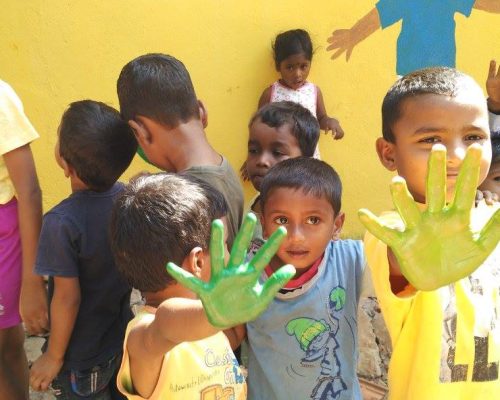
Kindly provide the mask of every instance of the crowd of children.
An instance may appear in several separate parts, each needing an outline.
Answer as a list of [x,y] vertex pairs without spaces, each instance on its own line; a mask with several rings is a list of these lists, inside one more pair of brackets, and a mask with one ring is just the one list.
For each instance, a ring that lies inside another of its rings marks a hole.
[[[146,54],[125,64],[116,83],[121,112],[95,100],[74,101],[63,114],[58,131],[55,158],[71,185],[71,195],[41,217],[41,193],[29,144],[39,136],[24,114],[21,102],[10,86],[0,80],[0,399],[28,399],[28,382],[34,390],[52,390],[57,399],[362,399],[357,374],[357,310],[367,264],[393,344],[389,375],[390,399],[495,398],[499,393],[500,211],[494,195],[500,196],[500,69],[491,61],[487,83],[488,101],[474,79],[452,68],[428,68],[405,75],[389,89],[382,106],[382,136],[375,143],[382,166],[399,174],[391,186],[396,210],[377,218],[365,210],[359,214],[368,231],[364,242],[339,238],[345,218],[341,208],[342,182],[333,167],[316,157],[320,128],[340,140],[345,135],[337,120],[328,116],[320,89],[307,80],[314,51],[308,32],[294,29],[278,35],[273,45],[275,65],[281,77],[261,94],[257,112],[249,119],[248,152],[242,173],[259,193],[248,204],[249,215],[243,219],[243,194],[239,179],[225,157],[212,148],[205,133],[208,111],[197,97],[186,67],[172,55]],[[139,148],[162,173],[140,175],[127,184],[117,182]],[[49,334],[40,357],[27,369],[22,321],[30,334]],[[132,287],[140,290],[145,304],[134,317],[129,306]],[[233,352],[243,343],[248,377]],[[477,189],[491,201],[473,206]]]

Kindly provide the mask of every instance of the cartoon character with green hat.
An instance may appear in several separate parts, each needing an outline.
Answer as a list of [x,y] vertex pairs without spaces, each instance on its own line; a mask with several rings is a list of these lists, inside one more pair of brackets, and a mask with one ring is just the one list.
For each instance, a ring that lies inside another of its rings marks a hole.
[[336,337],[339,327],[339,320],[336,316],[335,313],[343,309],[345,302],[345,289],[337,285],[331,292],[329,298],[329,304],[330,316],[332,325],[323,320],[316,320],[312,318],[305,317],[301,317],[290,320],[286,326],[286,332],[291,336],[295,336],[301,348],[305,353],[305,357],[301,359],[301,364],[306,367],[321,359],[321,372],[316,385],[311,395],[311,398],[320,400],[327,399],[334,399],[338,398],[341,392],[347,387],[340,374],[340,363],[336,354],[339,344]]

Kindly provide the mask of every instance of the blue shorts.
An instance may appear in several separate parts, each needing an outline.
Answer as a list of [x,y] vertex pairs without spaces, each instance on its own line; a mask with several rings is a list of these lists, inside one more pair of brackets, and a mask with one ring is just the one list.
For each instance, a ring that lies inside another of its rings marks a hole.
[[114,356],[108,360],[86,370],[69,370],[61,372],[53,381],[51,385],[52,391],[56,399],[67,400],[91,399],[94,400],[119,400],[126,399],[119,392],[116,386],[116,380],[119,367],[120,367],[122,355],[120,354]]

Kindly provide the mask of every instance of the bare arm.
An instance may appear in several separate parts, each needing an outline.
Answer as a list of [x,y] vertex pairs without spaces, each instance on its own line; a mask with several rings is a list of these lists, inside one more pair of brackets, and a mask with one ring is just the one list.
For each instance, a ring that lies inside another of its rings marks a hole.
[[245,338],[246,336],[246,324],[243,324],[224,330],[224,332],[230,343],[233,350],[237,349]]
[[51,332],[49,340],[47,352],[43,354],[34,362],[30,372],[30,384],[34,390],[47,390],[48,386],[59,372],[64,362],[64,357],[74,326],[80,305],[81,297],[79,282],[78,278],[58,277],[54,277],[54,294],[51,303]]
[[331,59],[335,59],[342,55],[342,53],[346,52],[346,60],[348,61],[355,46],[380,28],[380,20],[378,12],[376,8],[374,8],[358,21],[349,29],[343,29],[335,30],[327,40],[330,44],[327,48],[328,51],[336,51],[331,57]]
[[32,153],[28,144],[4,154],[5,163],[11,180],[15,188],[18,205],[19,224],[22,247],[23,276],[21,293],[20,308],[21,316],[28,331],[35,334],[44,333],[48,328],[48,318],[46,293],[43,278],[35,274],[33,270],[35,261],[42,216],[41,191],[39,185]]
[[325,133],[331,132],[335,140],[341,139],[344,135],[344,132],[340,125],[339,121],[336,119],[328,116],[325,107],[322,93],[319,87],[317,87],[317,108],[316,112],[318,121],[321,129],[325,131]]
[[500,13],[500,0],[476,0],[474,4],[473,8],[484,11],[494,13]]
[[136,392],[146,398],[150,397],[157,383],[163,361],[164,355],[176,345],[182,342],[199,340],[210,336],[218,332],[208,321],[201,301],[183,298],[170,298],[162,303],[157,309],[154,320],[150,323],[138,325],[129,333],[127,347],[129,353],[131,374]]
[[262,108],[262,107],[270,102],[271,96],[271,87],[269,87],[265,89],[261,95],[258,104],[258,109]]

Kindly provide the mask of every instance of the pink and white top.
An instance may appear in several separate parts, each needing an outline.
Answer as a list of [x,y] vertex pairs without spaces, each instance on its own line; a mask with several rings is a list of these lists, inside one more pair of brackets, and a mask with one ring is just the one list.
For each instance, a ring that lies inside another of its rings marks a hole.
[[299,89],[292,89],[281,84],[278,80],[271,85],[271,91],[270,102],[291,101],[299,104],[308,109],[316,118],[317,94],[317,86],[309,82],[305,82]]

